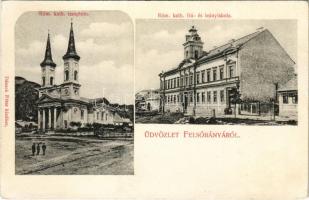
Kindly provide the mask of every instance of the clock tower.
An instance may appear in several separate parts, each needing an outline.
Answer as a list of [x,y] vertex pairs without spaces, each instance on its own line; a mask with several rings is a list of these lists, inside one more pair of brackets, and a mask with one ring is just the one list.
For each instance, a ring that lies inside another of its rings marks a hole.
[[79,64],[80,56],[77,54],[75,46],[74,34],[73,29],[73,24],[71,21],[71,25],[70,32],[68,46],[66,54],[63,56],[64,66],[64,78],[62,96],[64,97],[78,99],[79,97],[80,84],[79,83]]

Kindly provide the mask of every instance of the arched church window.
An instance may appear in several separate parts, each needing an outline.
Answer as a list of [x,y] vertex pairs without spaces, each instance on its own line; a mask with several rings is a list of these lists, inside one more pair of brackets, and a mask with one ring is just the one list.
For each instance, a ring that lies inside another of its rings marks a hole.
[[53,77],[50,77],[50,85],[53,85]]
[[42,77],[42,85],[45,86],[45,77]]
[[77,79],[78,72],[76,70],[74,73],[74,80],[78,80]]
[[186,51],[186,58],[188,58],[188,51]]
[[69,78],[69,71],[67,69],[65,72],[65,80],[66,82]]
[[81,110],[81,119],[84,119],[84,110]]

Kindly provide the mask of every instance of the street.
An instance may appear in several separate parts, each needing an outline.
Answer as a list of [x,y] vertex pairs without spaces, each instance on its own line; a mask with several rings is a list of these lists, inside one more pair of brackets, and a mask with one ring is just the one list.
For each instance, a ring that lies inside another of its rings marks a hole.
[[[133,144],[133,140],[100,140],[95,138],[83,137],[59,136],[32,135],[30,136],[16,136],[16,142],[15,147],[16,155],[15,160],[16,174],[30,174],[61,175],[128,175],[133,174],[133,156],[134,152]],[[39,155],[32,156],[31,146],[34,142],[37,143],[43,142],[47,145],[46,155],[42,155],[42,149]]]

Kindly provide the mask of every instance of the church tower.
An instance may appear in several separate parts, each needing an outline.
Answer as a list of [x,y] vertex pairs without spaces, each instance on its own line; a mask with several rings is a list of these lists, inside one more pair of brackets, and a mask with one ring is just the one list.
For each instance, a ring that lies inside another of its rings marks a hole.
[[64,64],[64,81],[62,85],[64,86],[64,92],[63,96],[69,97],[72,98],[79,98],[79,91],[80,87],[79,80],[79,64],[80,56],[77,54],[75,46],[74,34],[73,29],[73,24],[71,21],[71,26],[70,30],[68,46],[66,54],[63,56]]
[[50,41],[50,36],[48,32],[48,34],[46,48],[44,60],[40,63],[41,69],[41,86],[44,87],[52,87],[55,83],[55,71],[56,65],[53,61],[52,57]]
[[203,50],[203,42],[202,42],[200,37],[197,33],[197,29],[193,26],[192,27],[189,31],[189,34],[186,35],[186,42],[183,44],[184,48],[184,58],[187,59],[197,59],[202,56]]

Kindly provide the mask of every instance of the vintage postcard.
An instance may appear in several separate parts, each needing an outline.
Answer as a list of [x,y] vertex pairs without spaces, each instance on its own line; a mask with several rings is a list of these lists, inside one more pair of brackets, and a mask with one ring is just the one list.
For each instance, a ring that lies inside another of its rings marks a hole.
[[250,1],[149,2],[103,1],[99,2],[45,1],[19,2],[9,1],[2,3],[1,40],[1,149],[0,196],[5,199],[91,199],[178,199],[251,200],[304,199],[308,196],[308,13],[307,3],[298,1],[290,2]]

